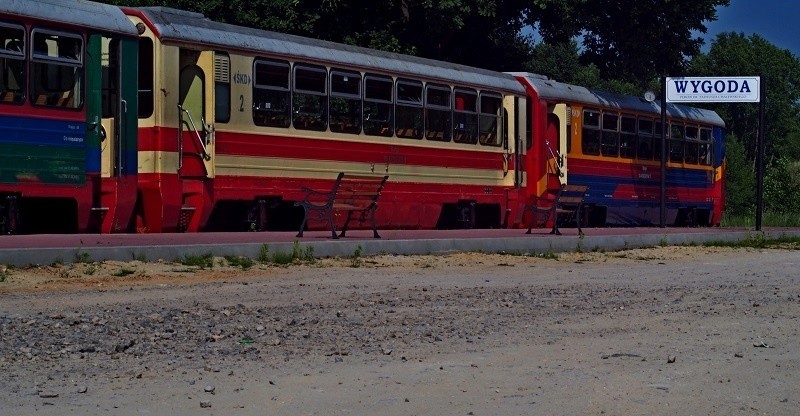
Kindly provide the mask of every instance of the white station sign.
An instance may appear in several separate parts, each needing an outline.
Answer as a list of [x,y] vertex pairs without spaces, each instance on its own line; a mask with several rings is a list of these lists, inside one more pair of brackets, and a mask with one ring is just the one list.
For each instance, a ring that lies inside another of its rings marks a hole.
[[755,103],[760,101],[760,77],[755,76],[747,77],[666,77],[667,91],[666,102],[746,102]]

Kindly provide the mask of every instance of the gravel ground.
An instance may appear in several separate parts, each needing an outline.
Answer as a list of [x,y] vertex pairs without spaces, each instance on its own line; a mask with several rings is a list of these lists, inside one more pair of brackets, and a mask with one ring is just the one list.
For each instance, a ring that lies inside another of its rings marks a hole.
[[469,253],[445,256],[385,256],[351,259],[331,259],[287,267],[256,265],[245,271],[218,258],[211,270],[165,262],[91,263],[0,271],[0,414],[5,415],[524,415],[795,415],[800,404],[797,387],[800,383],[800,284],[797,277],[800,251],[683,247],[663,247],[610,253],[570,253],[549,258]]

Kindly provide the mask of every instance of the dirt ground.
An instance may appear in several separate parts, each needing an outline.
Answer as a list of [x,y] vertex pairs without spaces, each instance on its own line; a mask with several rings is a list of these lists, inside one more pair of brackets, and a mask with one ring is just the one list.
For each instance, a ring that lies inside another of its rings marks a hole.
[[245,270],[218,258],[209,270],[167,262],[81,263],[20,270],[0,268],[0,415],[635,415],[795,415],[800,405],[800,336],[800,283],[797,279],[800,250],[661,247],[606,253],[573,253],[542,257],[468,253],[444,256],[390,256],[327,260],[284,266],[256,264]]

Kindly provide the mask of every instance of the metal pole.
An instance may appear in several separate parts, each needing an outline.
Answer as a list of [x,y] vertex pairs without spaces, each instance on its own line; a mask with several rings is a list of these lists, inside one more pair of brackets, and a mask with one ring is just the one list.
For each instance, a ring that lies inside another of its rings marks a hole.
[[755,227],[756,231],[761,231],[763,212],[763,186],[765,141],[765,109],[766,97],[765,93],[766,89],[764,83],[764,77],[760,75],[759,80],[760,95],[759,116],[759,127],[757,139],[756,171],[757,175],[756,194],[756,212]]
[[667,174],[666,163],[666,153],[667,149],[666,142],[666,134],[668,126],[666,124],[666,100],[667,92],[666,77],[662,77],[662,88],[661,111],[661,159],[660,163],[661,167],[660,184],[660,228],[666,228],[666,178]]

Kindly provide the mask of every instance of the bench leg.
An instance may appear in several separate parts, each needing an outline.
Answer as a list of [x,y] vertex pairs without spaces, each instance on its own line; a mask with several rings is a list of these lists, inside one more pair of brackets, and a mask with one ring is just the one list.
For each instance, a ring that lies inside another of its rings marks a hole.
[[550,233],[550,234],[557,235],[562,235],[558,227],[558,222],[559,218],[558,217],[558,213],[554,211],[552,215],[553,217],[553,227]]
[[374,238],[379,239],[381,238],[377,231],[376,221],[375,216],[375,207],[373,207],[370,211],[371,220],[374,236]]
[[328,212],[328,221],[330,225],[332,233],[332,237],[333,239],[337,239],[339,238],[336,232],[336,228],[335,226],[333,209],[329,209]]
[[348,226],[352,218],[353,211],[348,211],[348,216],[339,235],[339,237],[345,237]]
[[300,225],[299,231],[296,237],[301,238],[303,237],[303,234],[305,226],[307,221],[308,215],[308,209],[304,207],[304,217]]

